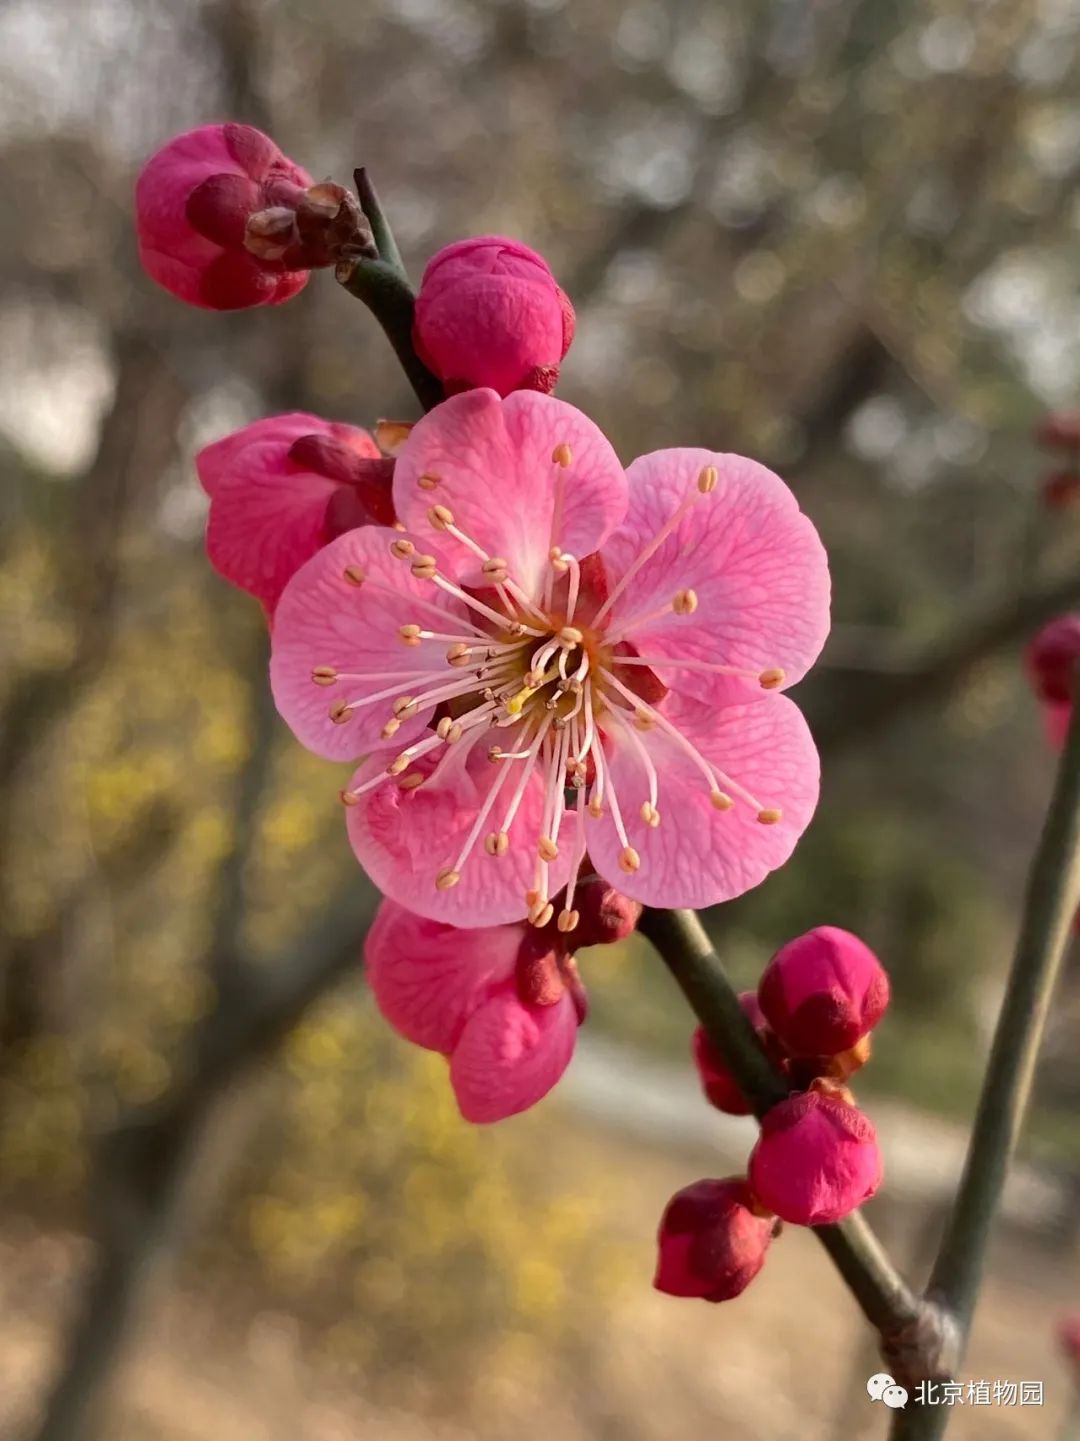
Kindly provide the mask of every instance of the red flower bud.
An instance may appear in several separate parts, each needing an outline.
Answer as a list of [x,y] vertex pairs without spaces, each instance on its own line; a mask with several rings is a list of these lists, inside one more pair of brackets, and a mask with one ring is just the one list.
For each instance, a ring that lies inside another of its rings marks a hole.
[[[745,1099],[724,1059],[707,1034],[704,1027],[699,1026],[692,1036],[692,1053],[704,1094],[712,1106],[725,1113],[738,1116],[750,1114],[753,1109]],[[756,994],[752,990],[739,994],[740,1006],[775,1061],[780,1059],[776,1052],[775,1038],[769,1031]]]
[[1038,700],[1054,705],[1068,704],[1073,696],[1074,673],[1080,654],[1080,614],[1067,614],[1058,617],[1044,625],[1028,645],[1025,657],[1028,674]]
[[871,950],[856,936],[840,928],[828,926],[815,929],[783,945],[767,966],[759,983],[758,994],[765,1017],[785,1047],[797,1056],[830,1056],[849,1049],[878,1023],[889,1002],[888,976]]
[[574,310],[541,256],[513,239],[490,236],[464,240],[444,248],[427,264],[417,298],[413,338],[421,359],[443,383],[447,394],[474,387],[491,387],[504,396],[517,389],[535,389],[549,394],[556,384],[560,363],[569,348],[574,332]]
[[626,939],[635,930],[643,907],[613,888],[598,876],[591,876],[576,887],[574,905],[578,912],[578,921],[574,931],[568,934],[567,939],[574,949],[586,946],[612,943]]
[[762,1120],[760,1136],[749,1160],[749,1181],[760,1202],[788,1222],[803,1225],[819,1225],[837,1222],[876,1193],[882,1178],[882,1162],[873,1124],[859,1108],[833,1095],[813,1090],[790,1097],[771,1109]]
[[653,1286],[668,1295],[700,1298],[714,1303],[737,1297],[760,1271],[777,1226],[775,1218],[756,1213],[754,1199],[744,1178],[732,1177],[721,1180],[703,1179],[677,1192],[664,1210],[658,1232],[658,1260]]

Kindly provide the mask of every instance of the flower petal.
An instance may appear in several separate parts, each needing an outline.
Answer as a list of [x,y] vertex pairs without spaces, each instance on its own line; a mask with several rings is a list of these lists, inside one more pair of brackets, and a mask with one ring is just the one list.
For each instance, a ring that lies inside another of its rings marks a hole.
[[524,929],[518,926],[460,929],[414,915],[391,900],[383,900],[365,943],[365,969],[380,1012],[399,1033],[417,1045],[449,1055],[454,1048],[469,1017],[490,998],[496,988],[512,978]]
[[[717,489],[699,499],[635,575],[610,610],[610,626],[628,625],[627,635],[642,656],[686,659],[744,668],[756,674],[779,667],[788,686],[801,679],[818,655],[828,634],[830,585],[826,554],[812,522],[800,511],[793,493],[776,474],[742,456],[685,448],[655,452],[635,460],[628,469],[629,507],[626,519],[603,548],[603,559],[612,578],[622,577],[686,497],[696,492],[698,476],[710,465],[718,474]],[[718,704],[760,698],[757,682],[664,666],[656,671],[669,688]],[[698,604],[691,614],[676,614],[670,605],[677,591],[693,590]],[[664,614],[635,626],[632,620],[658,611]]]
[[[398,631],[403,624],[432,622],[451,634],[460,630],[459,604],[429,583],[413,578],[408,562],[391,555],[390,544],[408,537],[393,529],[372,526],[350,531],[321,549],[297,571],[285,588],[274,616],[270,677],[276,706],[301,743],[327,759],[353,759],[372,748],[401,747],[423,731],[435,708],[430,704],[402,723],[392,740],[380,734],[392,714],[393,695],[355,710],[340,725],[329,719],[330,706],[339,701],[352,702],[396,687],[395,694],[415,694],[425,687],[453,681],[457,673],[446,663],[446,641],[425,640],[414,646],[404,644]],[[350,680],[346,676],[328,685],[315,684],[311,673],[322,665],[349,674],[381,678]],[[345,569],[354,567],[366,578],[359,586],[346,579]],[[417,599],[437,608],[447,617],[444,625],[433,612],[416,605]],[[427,682],[414,678],[427,671],[437,677]]]
[[[446,750],[422,757],[410,770],[438,774],[416,789],[403,789],[393,779],[364,793],[346,811],[349,836],[360,863],[382,892],[420,915],[461,927],[497,925],[524,919],[529,909],[524,893],[532,886],[544,806],[543,781],[533,773],[509,832],[510,846],[503,856],[488,856],[483,847],[483,833],[498,829],[517,780],[509,775],[456,885],[441,891],[435,885],[437,875],[455,862],[488,793],[507,762],[494,764],[487,759],[494,732],[484,727]],[[560,835],[559,855],[549,866],[549,894],[555,894],[568,881],[572,818],[565,817]],[[386,754],[368,759],[353,776],[353,790],[375,777],[386,764]],[[496,732],[504,749],[509,750],[514,732]]]
[[478,1008],[467,1022],[451,1057],[450,1078],[464,1119],[477,1123],[490,1123],[524,1111],[548,1093],[563,1074],[573,1054],[578,1024],[572,1001],[567,993],[550,1006],[523,1005],[511,985]]
[[696,701],[665,702],[660,710],[702,756],[767,807],[781,808],[782,818],[772,825],[758,822],[755,807],[733,790],[735,806],[721,812],[711,803],[709,782],[685,751],[661,727],[635,733],[646,748],[658,774],[659,826],[651,827],[640,818],[639,807],[648,796],[646,772],[636,747],[621,728],[606,727],[605,755],[630,843],[640,856],[640,868],[629,876],[618,865],[622,846],[607,802],[600,818],[587,817],[589,855],[599,873],[626,894],[646,904],[664,907],[704,907],[730,900],[755,886],[788,858],[815,810],[819,786],[819,761],[812,737],[799,709],[785,696],[768,694],[750,705],[725,707],[718,712]]
[[[334,428],[333,424],[316,415],[300,412],[290,412],[260,419],[245,426],[202,448],[198,453],[195,461],[199,479],[205,492],[212,498],[220,481],[232,468],[237,457],[251,445],[270,439],[289,444],[305,435],[327,433]],[[373,444],[372,455],[378,455],[378,449]]]
[[[476,389],[450,398],[417,423],[397,458],[394,487],[395,508],[404,524],[421,536],[435,536],[465,584],[483,584],[476,557],[459,543],[433,530],[427,514],[434,503],[449,507],[457,526],[490,555],[507,559],[510,577],[534,598],[540,594],[552,544],[580,557],[598,548],[626,512],[625,474],[610,444],[592,421],[569,404],[535,392],[519,390],[502,401],[494,390]],[[552,458],[557,448],[565,446],[566,467]],[[432,489],[417,485],[422,477],[438,478]],[[555,520],[556,500],[562,493],[560,516]]]

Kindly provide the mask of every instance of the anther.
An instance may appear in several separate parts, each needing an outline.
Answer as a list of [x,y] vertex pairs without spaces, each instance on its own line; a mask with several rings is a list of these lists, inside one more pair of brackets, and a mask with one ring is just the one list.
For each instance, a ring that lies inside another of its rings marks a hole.
[[415,551],[415,547],[413,543],[406,539],[397,539],[391,543],[389,548],[392,555],[397,558],[402,559],[407,558],[413,555]]
[[335,683],[338,678],[338,674],[334,668],[330,666],[317,666],[312,670],[311,678],[314,683],[321,686],[327,686]]
[[436,727],[436,733],[439,739],[446,741],[454,722],[451,716],[444,716],[438,723]]
[[509,847],[509,835],[505,832],[492,832],[485,838],[484,847],[487,854],[494,857],[499,857],[505,854]]
[[399,789],[408,791],[419,787],[423,782],[425,778],[424,773],[419,771],[415,771],[403,776],[399,783]]
[[554,563],[562,558],[562,553],[561,548],[557,545],[553,545],[549,550],[549,560]]
[[440,871],[436,877],[435,883],[437,890],[444,891],[450,889],[456,885],[461,879],[460,873],[451,868],[447,868]]
[[552,453],[552,461],[564,468],[570,467],[572,461],[572,454],[571,447],[565,442],[556,446]]
[[717,488],[719,478],[717,468],[711,464],[701,470],[697,479],[697,487],[700,493],[709,494]]
[[471,647],[463,642],[456,642],[449,647],[446,653],[446,660],[452,666],[458,667],[470,664],[471,654]]
[[460,740],[463,733],[463,728],[460,723],[455,721],[448,730],[445,738],[448,744],[452,744]]
[[421,642],[421,635],[422,627],[414,622],[400,626],[399,631],[399,637],[406,645],[413,646],[418,646]]
[[758,822],[764,825],[772,825],[778,823],[782,818],[782,811],[778,808],[766,808],[759,811],[756,818]]
[[435,505],[428,512],[428,521],[436,530],[445,531],[447,527],[453,525],[454,519],[452,512],[445,505]]
[[421,579],[430,579],[435,576],[437,569],[437,562],[435,557],[427,554],[420,554],[412,563],[410,569],[414,577]]
[[503,753],[502,748],[498,745],[492,745],[488,751],[488,759],[492,762],[496,762],[502,757]]
[[396,717],[403,718],[415,711],[415,701],[413,697],[407,695],[399,697],[394,701],[392,709]]
[[634,723],[635,728],[640,731],[650,731],[655,728],[655,722],[646,714],[640,711],[635,714]]
[[539,891],[534,889],[530,889],[525,892],[526,905],[531,910],[535,907],[539,899]]
[[660,813],[650,802],[646,801],[642,805],[640,809],[640,814],[643,821],[652,828],[658,827],[660,823]]
[[549,902],[538,902],[529,913],[530,923],[540,930],[549,924],[554,914],[554,906]]
[[401,721],[396,718],[390,718],[382,728],[381,734],[384,739],[390,739],[400,729]]
[[675,613],[681,615],[686,615],[694,613],[698,606],[698,598],[696,592],[692,589],[688,588],[678,591],[675,595],[672,602],[672,608]]
[[758,678],[762,689],[770,690],[775,689],[782,685],[785,679],[785,672],[779,668],[773,668],[762,671]]
[[354,565],[348,565],[343,572],[343,578],[349,584],[357,587],[363,584],[365,578],[364,573],[361,567]]
[[621,870],[628,874],[632,874],[638,871],[641,863],[639,854],[633,847],[627,846],[621,851],[618,862]]
[[396,455],[407,439],[413,427],[411,423],[379,419],[376,424],[374,430],[374,437],[379,448],[387,455],[392,456]]
[[386,768],[386,773],[391,776],[395,776],[399,775],[407,769],[410,763],[410,757],[404,753],[394,758]]
[[557,923],[557,929],[564,934],[569,933],[577,928],[580,918],[578,910],[564,910],[559,915]]
[[727,811],[733,808],[734,804],[733,798],[722,790],[717,789],[710,792],[710,799],[713,807],[721,811]]
[[558,633],[558,638],[566,644],[571,645],[579,645],[583,643],[584,639],[583,632],[571,625],[565,625]]
[[417,484],[421,489],[428,491],[434,490],[440,484],[440,478],[437,476],[428,472],[424,472],[418,477]]
[[339,797],[343,805],[348,806],[352,806],[359,803],[361,796],[354,792],[347,789],[344,789],[339,792]]
[[603,804],[598,798],[594,797],[588,801],[587,806],[590,815],[594,818],[600,818],[603,813]]
[[497,583],[506,578],[509,569],[507,561],[501,557],[492,557],[483,563],[481,569],[483,574]]
[[538,842],[538,853],[541,859],[547,862],[551,862],[557,859],[559,853],[557,844],[549,836],[541,836]]
[[328,711],[329,719],[335,724],[341,724],[347,721],[350,715],[350,706],[345,700],[338,700],[333,703]]

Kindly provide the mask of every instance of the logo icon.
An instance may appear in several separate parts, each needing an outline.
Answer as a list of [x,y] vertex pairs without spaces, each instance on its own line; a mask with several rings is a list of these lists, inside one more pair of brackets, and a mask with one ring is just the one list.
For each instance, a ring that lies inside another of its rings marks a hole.
[[881,1401],[891,1409],[901,1409],[905,1407],[909,1398],[907,1390],[902,1386],[896,1383],[893,1377],[887,1373],[876,1373],[868,1379],[866,1386],[867,1392],[872,1402]]

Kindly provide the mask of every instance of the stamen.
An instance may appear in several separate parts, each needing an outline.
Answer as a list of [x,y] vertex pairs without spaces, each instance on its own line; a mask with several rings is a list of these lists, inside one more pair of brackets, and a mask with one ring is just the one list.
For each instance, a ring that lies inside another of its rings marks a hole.
[[715,488],[717,478],[715,467],[706,467],[699,477],[697,489],[690,491],[668,519],[660,527],[651,540],[637,556],[621,577],[597,612],[593,623],[597,624],[609,610],[644,564],[661,546],[705,491],[702,487],[702,478],[711,470],[713,478],[711,488]]
[[571,447],[564,442],[557,445],[552,452],[552,462],[564,468],[568,468],[572,462],[572,452]]
[[417,482],[418,487],[429,492],[437,488],[440,483],[440,477],[428,472],[424,472],[418,477]]
[[428,512],[428,519],[433,528],[439,531],[445,531],[454,526],[454,516],[447,506],[439,504],[432,507]]
[[390,543],[389,549],[392,556],[399,559],[406,559],[412,556],[415,551],[415,545],[410,541],[406,539],[397,539]]
[[704,495],[715,491],[718,483],[718,472],[716,467],[708,464],[699,474],[697,481],[697,486],[700,493]]
[[[464,869],[474,847],[484,829],[488,817],[510,773],[509,770],[503,770],[495,777],[479,810],[457,857],[450,868],[459,875]],[[489,836],[485,842],[485,849],[490,856],[500,854],[498,847],[488,847]]]
[[359,566],[353,565],[348,565],[343,572],[343,577],[347,583],[353,586],[359,587],[365,582],[365,573]]
[[457,871],[451,868],[447,868],[440,871],[437,875],[435,881],[436,890],[444,891],[454,887],[460,882],[461,876]]
[[550,903],[539,899],[529,914],[530,923],[540,930],[549,924],[554,914],[554,906]]
[[334,684],[338,678],[338,673],[333,666],[318,666],[313,669],[311,675],[312,680],[316,685],[326,686]]
[[412,575],[419,579],[435,579],[437,568],[437,558],[429,554],[419,554],[412,562],[410,567]]
[[732,675],[758,684],[765,689],[777,689],[787,677],[781,668],[773,668],[759,672],[752,669],[715,663],[681,659],[673,657],[616,656],[609,662],[613,666],[646,666],[652,669],[663,667],[675,667],[687,670],[720,675]]
[[569,910],[565,908],[559,914],[557,924],[557,928],[560,932],[565,934],[571,932],[577,928],[580,918],[578,910]]
[[581,645],[584,640],[584,635],[582,631],[577,628],[570,625],[564,625],[558,633],[558,638],[563,644],[571,647]]
[[672,602],[672,608],[675,613],[681,615],[686,615],[694,613],[698,607],[698,596],[692,588],[677,591]]
[[551,724],[551,717],[545,715],[541,721],[537,733],[528,747],[513,795],[499,828],[500,832],[509,834],[529,781],[535,768],[536,757]]

